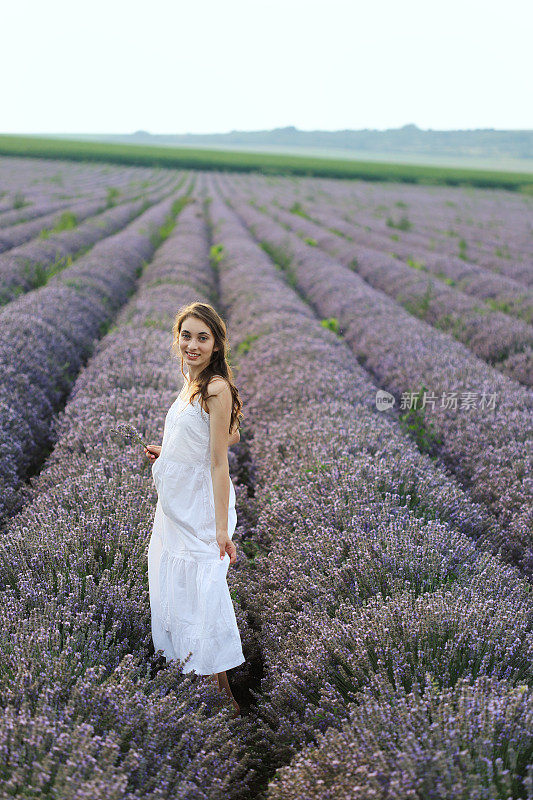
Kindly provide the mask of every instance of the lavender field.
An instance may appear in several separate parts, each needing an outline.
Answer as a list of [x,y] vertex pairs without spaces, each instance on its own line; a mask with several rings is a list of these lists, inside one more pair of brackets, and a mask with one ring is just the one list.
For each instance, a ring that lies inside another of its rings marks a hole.
[[[105,165],[0,157],[0,388],[1,660],[0,798],[244,800],[384,800],[533,798],[532,611],[533,197],[497,190]],[[212,303],[227,321],[234,374],[244,405],[241,441],[228,451],[237,500],[237,563],[227,573],[246,661],[227,674],[244,714],[233,720],[210,680],[158,659],[151,638],[147,553],[156,500],[150,467],[139,444],[123,445],[111,433],[119,419],[134,425],[145,441],[160,443],[166,411],[182,387],[179,364],[170,354],[172,322],[179,307],[194,300]]]

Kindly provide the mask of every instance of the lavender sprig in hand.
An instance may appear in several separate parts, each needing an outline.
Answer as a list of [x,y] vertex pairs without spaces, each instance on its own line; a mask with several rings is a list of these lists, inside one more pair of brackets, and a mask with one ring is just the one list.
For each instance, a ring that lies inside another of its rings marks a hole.
[[134,426],[128,423],[122,421],[117,423],[116,427],[111,429],[111,433],[120,435],[125,443],[139,442],[143,447],[147,448],[147,446],[142,439]]

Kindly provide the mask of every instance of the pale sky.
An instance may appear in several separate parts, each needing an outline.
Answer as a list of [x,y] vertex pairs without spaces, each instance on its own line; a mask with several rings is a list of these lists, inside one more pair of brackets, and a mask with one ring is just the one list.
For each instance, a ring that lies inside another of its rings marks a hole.
[[16,0],[4,4],[1,14],[0,74],[2,78],[0,129],[2,133],[129,133],[142,128],[152,133],[200,133],[271,129],[291,125],[303,130],[386,129],[413,123],[424,129],[488,128],[505,129],[533,128],[532,77],[533,3],[529,0],[320,0],[142,0],[90,0]]

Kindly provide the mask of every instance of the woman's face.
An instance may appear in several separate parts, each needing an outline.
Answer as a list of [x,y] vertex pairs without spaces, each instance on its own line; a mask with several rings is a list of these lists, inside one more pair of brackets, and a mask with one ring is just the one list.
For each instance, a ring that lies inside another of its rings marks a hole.
[[179,337],[179,346],[184,362],[188,365],[190,374],[193,379],[200,374],[205,367],[210,363],[212,354],[215,348],[215,340],[212,332],[205,322],[195,317],[190,316],[183,321]]

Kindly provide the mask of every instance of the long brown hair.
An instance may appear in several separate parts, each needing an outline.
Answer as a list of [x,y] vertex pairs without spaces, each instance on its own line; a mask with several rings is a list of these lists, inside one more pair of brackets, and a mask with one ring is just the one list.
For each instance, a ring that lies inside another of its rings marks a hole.
[[185,374],[183,370],[184,360],[179,347],[179,339],[183,323],[187,317],[192,316],[204,322],[210,329],[215,339],[214,348],[209,365],[204,368],[196,380],[192,382],[195,386],[190,398],[191,402],[199,394],[204,402],[208,397],[208,386],[210,379],[214,376],[222,377],[228,382],[232,396],[232,406],[230,424],[228,433],[231,433],[234,422],[238,422],[237,429],[240,428],[240,421],[243,416],[241,412],[242,404],[236,387],[234,383],[232,371],[227,360],[229,349],[225,322],[211,305],[195,301],[180,308],[176,315],[172,329],[173,339],[170,350],[178,356],[181,362],[181,372],[185,379]]

